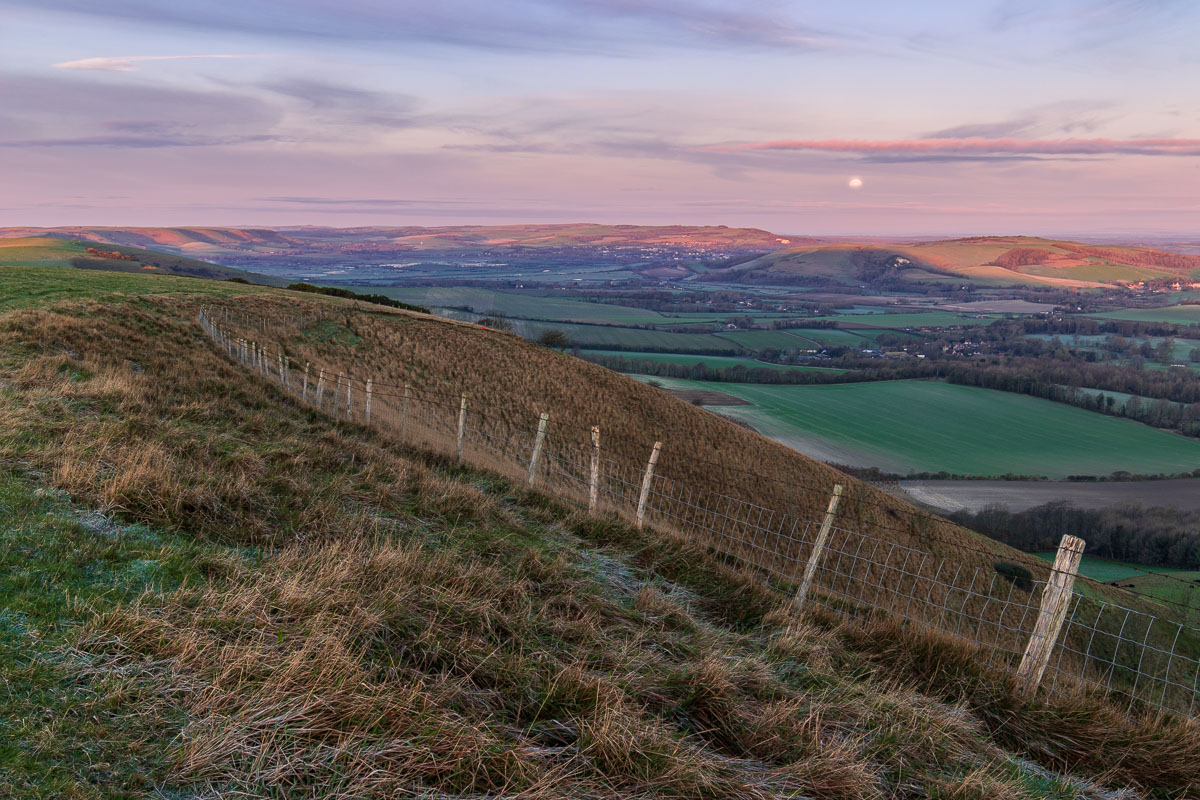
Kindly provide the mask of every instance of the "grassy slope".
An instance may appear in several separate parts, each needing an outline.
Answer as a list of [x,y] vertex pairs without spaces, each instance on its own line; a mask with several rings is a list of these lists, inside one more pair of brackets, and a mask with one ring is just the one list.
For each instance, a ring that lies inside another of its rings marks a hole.
[[[1120,253],[1141,254],[1149,249],[1132,247],[1110,247],[1110,257],[1077,257],[1062,245],[1075,243],[1029,237],[986,237],[971,239],[938,241],[909,245],[805,245],[775,252],[732,268],[735,273],[763,272],[776,275],[815,276],[855,283],[859,281],[854,259],[866,253],[884,259],[896,254],[908,258],[918,267],[930,268],[942,274],[984,283],[1045,283],[1073,286],[1093,286],[1120,281],[1130,281],[1177,276],[1181,272],[1122,261]],[[990,263],[1012,249],[1039,249],[1053,254],[1046,263],[1010,268],[995,266]],[[934,274],[913,275],[922,279],[937,278]]]
[[[254,283],[281,285],[280,281],[246,271],[214,264],[186,257],[125,246],[99,244],[92,242],[44,237],[30,238],[0,239],[0,267],[59,267],[132,273],[146,273],[215,279],[241,278]],[[117,252],[130,256],[135,260],[104,258],[87,252],[89,246],[107,252]]]
[[[1080,786],[1062,770],[1164,797],[1187,797],[1200,779],[1200,736],[1172,723],[1133,724],[1094,702],[1036,704],[985,674],[956,646],[877,622],[835,626],[821,615],[799,616],[787,603],[688,544],[581,517],[497,480],[386,445],[369,432],[306,412],[216,355],[194,326],[195,300],[162,292],[166,279],[88,274],[53,289],[16,279],[33,273],[4,271],[0,296],[11,298],[23,284],[43,292],[0,313],[0,504],[5,590],[0,596],[1,794],[33,798],[232,794],[254,797],[380,797],[432,793],[545,797],[1076,797]],[[388,324],[429,348],[513,350],[548,363],[566,358],[461,326],[415,318],[363,325],[358,350],[368,362],[375,325]],[[658,407],[694,417],[701,440],[722,434],[698,412],[573,363],[600,395],[620,384],[649,421]],[[268,301],[260,291],[230,297],[230,285],[196,283],[198,290],[268,315],[313,299]],[[763,444],[759,454],[806,463]],[[407,348],[414,369],[431,356]]]
[[1106,475],[1118,470],[1147,474],[1190,472],[1200,461],[1200,442],[1124,420],[1022,395],[934,382],[905,381],[827,386],[771,386],[654,379],[669,387],[703,387],[725,392],[756,404],[722,409],[722,413],[746,421],[773,437],[798,442],[810,440],[817,446],[861,463],[901,472],[945,471],[972,475],[1028,474],[1059,478],[1077,474]]

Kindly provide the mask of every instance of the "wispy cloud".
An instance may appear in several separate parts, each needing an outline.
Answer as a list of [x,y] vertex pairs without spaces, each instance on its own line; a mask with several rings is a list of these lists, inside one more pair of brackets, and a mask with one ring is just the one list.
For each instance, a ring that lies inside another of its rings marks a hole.
[[263,54],[198,54],[192,55],[144,56],[118,56],[96,57],[56,63],[52,66],[60,69],[123,72],[137,71],[139,63],[147,62],[206,59],[252,59],[270,57]]
[[1125,139],[1095,138],[1032,139],[968,137],[932,138],[884,140],[831,139],[821,140],[781,140],[711,145],[700,149],[713,152],[796,151],[843,153],[869,158],[903,158],[907,160],[934,160],[957,159],[990,160],[1008,158],[1044,159],[1123,155],[1162,156],[1200,156],[1200,139],[1158,138]]
[[751,6],[738,0],[510,0],[501,4],[484,0],[444,0],[435,4],[424,0],[341,0],[336,4],[313,0],[209,0],[203,3],[165,2],[158,0],[111,0],[102,4],[89,0],[6,0],[7,4],[83,14],[93,17],[192,30],[203,29],[242,34],[363,41],[422,41],[498,50],[613,52],[624,53],[647,47],[708,47],[715,43],[754,49],[767,48],[802,51],[847,47],[859,40],[852,30],[829,31],[808,25],[801,14],[786,3],[770,2]]

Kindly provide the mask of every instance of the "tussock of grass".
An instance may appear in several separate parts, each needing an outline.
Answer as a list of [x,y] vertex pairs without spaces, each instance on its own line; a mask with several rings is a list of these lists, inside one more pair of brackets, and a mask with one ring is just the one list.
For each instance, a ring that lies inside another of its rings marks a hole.
[[[147,563],[174,563],[189,579],[133,583],[107,601],[91,595],[53,611],[82,630],[45,649],[86,661],[72,670],[97,689],[111,718],[133,726],[143,748],[142,781],[175,793],[278,798],[438,796],[769,798],[1077,797],[1081,778],[1168,798],[1194,794],[1197,732],[1179,723],[1112,734],[1118,712],[1086,697],[1070,705],[1032,706],[944,642],[912,631],[801,614],[746,572],[716,560],[694,543],[579,514],[497,479],[389,445],[359,427],[330,423],[241,372],[202,343],[189,303],[169,298],[122,306],[83,304],[0,316],[0,456],[7,469],[70,491],[73,500],[167,532]],[[37,749],[62,731],[19,727],[16,750],[0,750],[0,768],[22,757],[28,785],[65,775],[80,797],[122,796],[65,751],[48,760]],[[53,558],[33,564],[27,597],[55,571]],[[107,734],[83,726],[72,734],[84,745]],[[262,558],[247,559],[228,545],[261,547]],[[74,540],[60,531],[47,534],[61,553]],[[44,691],[63,675],[27,679]],[[87,568],[102,556],[87,549],[78,566]],[[1052,780],[1025,760],[1058,772]]]

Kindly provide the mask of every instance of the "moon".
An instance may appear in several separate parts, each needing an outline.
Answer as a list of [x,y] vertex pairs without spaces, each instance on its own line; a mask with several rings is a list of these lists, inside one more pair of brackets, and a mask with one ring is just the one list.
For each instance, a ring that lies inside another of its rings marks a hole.
[[849,178],[848,184],[849,188],[856,189],[863,187],[863,180],[856,176]]

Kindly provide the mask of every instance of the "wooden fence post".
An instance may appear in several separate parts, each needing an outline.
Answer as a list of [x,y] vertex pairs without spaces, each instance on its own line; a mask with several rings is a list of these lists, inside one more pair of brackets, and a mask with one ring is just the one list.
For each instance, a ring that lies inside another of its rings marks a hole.
[[320,368],[316,389],[316,403],[319,408],[323,406],[323,397],[326,378],[326,371],[324,368]]
[[310,363],[306,361],[303,376],[303,381],[302,396],[306,402],[308,399],[309,379],[310,369]]
[[284,388],[290,390],[287,367],[286,358],[281,352],[278,357],[280,376],[281,383],[283,384]]
[[461,396],[460,410],[459,414],[456,447],[456,454],[457,460],[461,465],[463,458],[463,447],[465,432],[467,408],[467,401],[468,395],[464,392]]
[[352,376],[347,375],[346,378],[347,419],[353,420],[352,384]]
[[843,486],[839,484],[834,486],[825,516],[807,563],[800,587],[794,601],[795,605],[799,607],[803,605],[809,591],[826,544],[843,490]]
[[368,378],[366,383],[365,392],[365,404],[364,409],[365,423],[368,427],[371,423],[372,389],[372,379]]
[[528,470],[527,482],[528,486],[533,487],[536,479],[537,468],[544,442],[549,416],[547,412],[540,413],[537,432]]
[[409,408],[409,404],[411,397],[411,384],[405,383],[404,392],[402,404],[401,417],[399,429],[401,439],[404,436]]
[[1044,588],[1039,615],[1016,674],[1018,682],[1023,682],[1026,690],[1032,693],[1039,685],[1069,610],[1073,586],[1086,544],[1084,540],[1069,535],[1062,537],[1053,566],[1051,575]]
[[340,406],[340,400],[342,380],[344,376],[338,372],[333,393],[333,415],[335,419],[338,415]]
[[661,441],[656,441],[649,459],[642,483],[636,514],[635,526],[639,529],[643,528],[645,512],[654,471],[662,446]]
[[598,501],[599,468],[600,460],[600,430],[598,426],[592,426],[591,431],[592,450],[590,467],[589,486],[589,513],[594,515],[597,509]]

